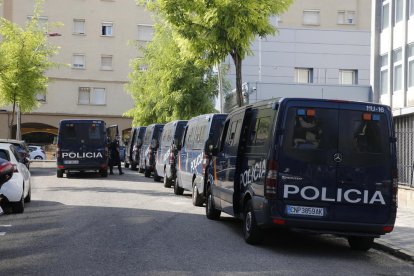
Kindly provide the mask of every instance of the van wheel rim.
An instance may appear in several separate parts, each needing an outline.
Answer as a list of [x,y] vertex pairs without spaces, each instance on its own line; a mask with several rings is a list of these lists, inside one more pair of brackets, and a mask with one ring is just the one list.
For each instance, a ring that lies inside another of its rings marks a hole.
[[247,234],[248,233],[250,233],[251,229],[252,220],[252,216],[251,212],[248,212],[246,215],[245,222],[245,226]]
[[193,187],[193,200],[195,203],[196,197],[197,189],[195,184]]

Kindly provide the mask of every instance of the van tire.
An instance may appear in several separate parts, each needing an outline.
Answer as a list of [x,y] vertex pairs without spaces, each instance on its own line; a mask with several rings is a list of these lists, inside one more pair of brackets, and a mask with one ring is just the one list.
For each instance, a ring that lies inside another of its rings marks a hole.
[[63,177],[63,173],[64,173],[62,169],[57,169],[57,178],[62,178]]
[[253,245],[260,244],[263,240],[263,232],[261,228],[257,225],[257,222],[254,213],[252,202],[253,201],[249,200],[246,203],[243,218],[243,228],[244,238],[247,243]]
[[352,250],[363,251],[367,251],[372,248],[372,247],[374,243],[374,237],[362,237],[350,236],[346,239],[348,239],[349,246],[350,246]]
[[27,203],[31,202],[31,186],[30,184],[28,194],[27,195],[24,199],[24,202]]
[[164,177],[163,181],[165,189],[166,188],[170,188],[172,184],[172,180],[171,179],[167,177],[165,170],[164,173]]
[[126,162],[125,161],[124,166],[125,168],[129,168],[130,164]]
[[101,177],[107,177],[108,175],[108,171],[106,170],[100,170],[100,173]]
[[154,171],[154,182],[161,182],[161,178],[157,173],[156,168]]
[[213,220],[217,220],[220,218],[221,212],[221,211],[216,209],[214,205],[214,201],[210,188],[207,191],[206,210],[206,215],[208,219]]
[[135,171],[139,170],[137,168],[137,164],[131,163],[131,170]]
[[180,187],[179,187],[177,179],[176,179],[174,183],[174,194],[177,195],[182,195],[184,191],[184,189]]
[[12,202],[11,204],[12,212],[15,213],[23,213],[24,211],[24,196],[22,193],[22,196],[19,202]]
[[197,185],[193,183],[192,194],[192,202],[194,206],[203,206],[204,201],[202,197],[198,192],[198,190]]
[[151,176],[151,172],[148,168],[147,170],[147,166],[146,168],[145,166],[144,175],[146,178],[150,178]]

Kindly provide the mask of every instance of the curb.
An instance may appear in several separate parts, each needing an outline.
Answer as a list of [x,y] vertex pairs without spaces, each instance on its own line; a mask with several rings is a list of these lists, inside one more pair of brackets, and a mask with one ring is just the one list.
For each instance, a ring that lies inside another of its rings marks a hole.
[[373,248],[390,254],[400,259],[414,263],[414,253],[410,252],[406,250],[391,244],[382,240],[375,240],[373,247]]

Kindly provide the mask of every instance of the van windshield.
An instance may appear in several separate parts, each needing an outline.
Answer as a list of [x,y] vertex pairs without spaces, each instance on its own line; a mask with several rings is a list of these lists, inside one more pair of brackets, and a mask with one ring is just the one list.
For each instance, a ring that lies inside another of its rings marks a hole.
[[106,139],[104,129],[104,125],[99,123],[66,123],[61,125],[60,132],[60,137],[61,143],[66,143],[64,144],[73,143],[96,144],[101,144]]
[[210,129],[210,133],[211,143],[213,145],[217,145],[219,139],[224,125],[224,122],[227,116],[225,115],[221,116],[215,116],[213,117]]

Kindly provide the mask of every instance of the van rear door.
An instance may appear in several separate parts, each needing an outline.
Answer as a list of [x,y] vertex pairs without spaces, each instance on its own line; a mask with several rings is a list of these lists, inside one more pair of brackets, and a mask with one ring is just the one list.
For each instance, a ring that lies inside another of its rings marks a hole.
[[279,174],[278,199],[282,200],[283,204],[279,206],[279,212],[287,217],[359,223],[384,223],[389,219],[392,196],[392,180],[391,173],[392,164],[390,140],[391,134],[390,114],[383,107],[381,112],[372,112],[370,107],[365,104],[355,103],[345,103],[326,101],[303,101],[297,100],[288,102],[279,156]]
[[65,165],[72,165],[80,168],[85,167],[94,166],[98,168],[100,164],[104,164],[106,155],[105,148],[106,144],[105,125],[104,121],[95,121],[87,122],[77,121],[75,122],[64,122],[60,127],[59,145],[61,153],[62,163]]
[[338,104],[313,101],[289,101],[286,107],[287,111],[283,115],[283,131],[280,137],[281,143],[278,159],[278,172],[279,170],[277,197],[284,203],[278,206],[278,212],[292,218],[305,218],[323,220],[332,220],[334,216],[334,204],[328,199],[335,198],[337,187],[337,165],[333,158],[334,154],[338,151]]
[[339,105],[339,144],[337,156],[337,182],[338,188],[342,189],[343,195],[343,200],[336,202],[337,206],[334,216],[334,220],[367,223],[386,223],[389,219],[392,203],[392,166],[393,159],[391,155],[392,148],[390,143],[392,135],[390,118],[391,116],[384,107],[373,105],[348,103]]

